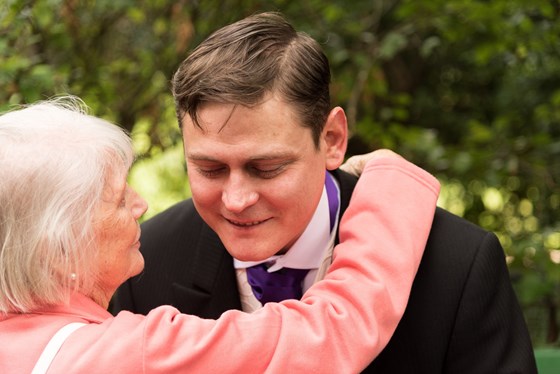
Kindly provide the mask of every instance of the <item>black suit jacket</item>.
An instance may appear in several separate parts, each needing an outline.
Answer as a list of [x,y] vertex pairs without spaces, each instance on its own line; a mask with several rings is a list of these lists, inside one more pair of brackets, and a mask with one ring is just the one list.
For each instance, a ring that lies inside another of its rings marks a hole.
[[[388,345],[363,373],[474,373],[518,373],[529,374],[537,372],[531,343],[523,315],[511,285],[503,251],[496,236],[450,213],[437,208],[430,236],[411,293],[405,313]],[[142,224],[141,250],[147,263],[142,274],[127,281],[118,291],[113,303],[113,312],[128,310],[145,314],[155,307],[166,304],[173,305],[183,312],[206,318],[217,318],[228,309],[241,309],[233,261],[216,234],[201,219],[190,200],[185,200]],[[345,211],[357,179],[343,172],[336,172],[341,188],[341,208]]]

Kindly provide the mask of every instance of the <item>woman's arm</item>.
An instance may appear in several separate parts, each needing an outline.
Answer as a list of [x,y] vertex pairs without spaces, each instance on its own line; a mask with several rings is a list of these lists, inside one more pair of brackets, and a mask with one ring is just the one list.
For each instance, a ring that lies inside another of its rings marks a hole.
[[371,160],[366,166],[353,194],[351,202],[341,222],[340,233],[341,244],[337,246],[334,261],[325,279],[314,286],[305,294],[301,302],[292,300],[277,304],[269,304],[251,315],[229,310],[218,321],[202,323],[190,316],[175,315],[171,312],[149,315],[146,328],[147,350],[146,362],[148,366],[161,360],[161,347],[165,347],[168,340],[155,342],[164,322],[174,324],[183,320],[186,325],[183,342],[179,332],[172,342],[185,348],[176,358],[194,372],[304,372],[317,371],[323,373],[357,372],[366,366],[387,344],[403,313],[431,226],[439,189],[439,183],[429,174],[401,158],[391,157]]
[[[72,363],[82,362],[86,368],[102,371],[106,368],[116,372],[170,373],[175,372],[216,373],[310,373],[346,373],[359,372],[385,347],[402,316],[430,229],[439,190],[439,183],[428,173],[399,157],[384,157],[371,160],[365,167],[340,226],[341,243],[335,249],[335,259],[325,278],[310,288],[301,301],[291,300],[276,304],[271,302],[252,314],[232,310],[224,313],[218,320],[206,320],[180,313],[173,307],[157,307],[145,317],[124,312],[100,325],[98,332],[108,341],[115,341],[98,353],[92,346]],[[81,344],[87,344],[86,336],[82,336]]]

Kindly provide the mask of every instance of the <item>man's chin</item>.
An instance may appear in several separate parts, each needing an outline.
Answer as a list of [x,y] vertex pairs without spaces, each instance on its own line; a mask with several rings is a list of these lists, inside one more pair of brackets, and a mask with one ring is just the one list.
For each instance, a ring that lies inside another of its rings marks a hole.
[[273,255],[266,252],[248,252],[244,250],[239,250],[235,249],[231,250],[228,249],[228,253],[229,252],[231,256],[240,261],[247,262],[261,261],[266,259],[272,256]]
[[231,250],[226,247],[231,256],[240,261],[247,262],[257,262],[265,260],[275,255],[285,254],[288,250],[283,249],[277,252],[265,251],[247,251],[243,249],[232,248]]
[[262,261],[270,257],[271,256],[265,256],[254,254],[239,253],[235,252],[234,253],[230,252],[231,256],[240,261],[247,262],[255,262]]

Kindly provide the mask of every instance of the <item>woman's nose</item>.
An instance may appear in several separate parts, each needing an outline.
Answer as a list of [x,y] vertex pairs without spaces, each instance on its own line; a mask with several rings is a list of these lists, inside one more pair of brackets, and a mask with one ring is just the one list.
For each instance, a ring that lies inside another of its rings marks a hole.
[[133,214],[136,219],[138,219],[147,211],[148,207],[148,205],[145,199],[141,196],[134,190],[132,188],[132,192],[134,201],[132,209]]

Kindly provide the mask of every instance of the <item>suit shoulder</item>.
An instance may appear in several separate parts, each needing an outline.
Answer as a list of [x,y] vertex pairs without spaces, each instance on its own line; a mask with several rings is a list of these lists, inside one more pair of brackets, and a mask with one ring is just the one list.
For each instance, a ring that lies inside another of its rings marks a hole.
[[160,230],[168,228],[172,229],[183,224],[185,222],[190,222],[201,219],[193,204],[192,199],[188,199],[181,201],[143,222],[141,226],[143,230],[150,230],[154,228]]
[[479,254],[481,250],[484,252],[494,252],[503,256],[504,254],[501,244],[495,234],[467,220],[438,207],[435,214],[426,249],[429,253],[445,253],[445,256],[456,256],[470,258]]
[[490,233],[490,232],[464,218],[458,216],[442,208],[437,207],[435,212],[434,219],[432,226],[432,230],[450,230],[455,232],[457,230],[473,235],[480,236],[484,236]]
[[202,229],[205,224],[195,208],[191,198],[182,201],[159,213],[141,224],[141,228],[142,232],[141,236],[142,244],[146,251],[151,246],[159,247],[167,244],[171,245],[181,240],[185,241],[189,241],[194,239]]

